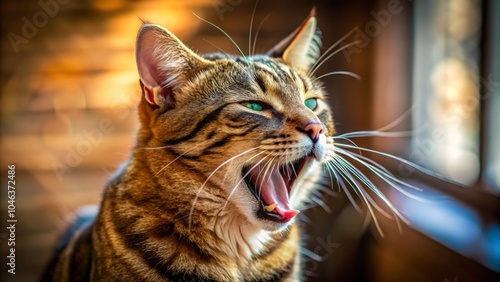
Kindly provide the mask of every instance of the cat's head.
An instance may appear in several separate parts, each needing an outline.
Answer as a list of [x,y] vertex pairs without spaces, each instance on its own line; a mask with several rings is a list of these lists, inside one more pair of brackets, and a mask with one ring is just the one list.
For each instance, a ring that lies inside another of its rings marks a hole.
[[322,86],[308,73],[319,57],[320,40],[315,17],[311,15],[290,35],[264,55],[246,56],[234,56],[221,53],[201,56],[192,51],[170,32],[159,26],[145,23],[139,31],[136,56],[143,96],[139,109],[142,127],[139,139],[140,145],[152,147],[164,146],[165,150],[151,150],[155,160],[150,163],[153,172],[161,172],[157,177],[167,174],[175,174],[174,168],[164,168],[174,162],[179,169],[185,168],[183,181],[199,185],[181,192],[191,196],[192,212],[208,213],[210,208],[221,216],[231,213],[265,230],[279,230],[290,224],[314,187],[307,179],[314,181],[321,168],[320,163],[326,161],[331,153],[331,137],[334,133],[332,118]]

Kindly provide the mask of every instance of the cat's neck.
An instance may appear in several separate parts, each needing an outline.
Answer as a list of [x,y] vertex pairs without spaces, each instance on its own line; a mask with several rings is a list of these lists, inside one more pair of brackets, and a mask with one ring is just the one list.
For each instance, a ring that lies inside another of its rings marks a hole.
[[[129,214],[134,213],[142,217],[149,217],[152,223],[150,229],[158,228],[156,224],[170,224],[175,227],[175,232],[179,235],[200,246],[204,246],[202,252],[223,254],[228,258],[244,264],[264,251],[269,243],[279,238],[282,234],[272,234],[251,223],[230,204],[222,208],[224,201],[218,202],[222,209],[213,209],[213,203],[219,200],[213,191],[212,183],[204,181],[204,176],[195,176],[189,168],[181,163],[172,162],[170,167],[159,173],[147,167],[151,163],[158,160],[144,159],[148,158],[141,153],[135,153],[129,162],[115,176],[106,191],[115,195],[105,197],[105,201],[116,201],[116,206],[122,206],[123,200],[129,204]],[[172,156],[172,160],[160,160],[168,165],[176,156]],[[210,201],[210,205],[205,205],[203,201]],[[197,203],[193,206],[194,198],[197,198]],[[164,236],[170,236],[166,232]],[[197,194],[201,187],[201,192]]]
[[[201,266],[208,268],[222,261],[227,267],[223,272],[215,274],[219,280],[242,281],[246,278],[256,274],[254,269],[258,269],[263,257],[273,253],[285,251],[289,253],[283,259],[283,265],[277,264],[270,267],[268,271],[277,271],[287,265],[291,257],[295,257],[295,264],[299,263],[299,252],[297,247],[299,243],[299,233],[297,225],[292,225],[289,229],[273,234],[259,229],[254,225],[248,224],[247,220],[233,213],[221,214],[214,212],[196,212],[192,217],[192,222],[190,227],[188,220],[192,202],[179,198],[178,193],[170,192],[165,185],[174,179],[177,173],[186,173],[182,171],[173,171],[164,175],[161,181],[154,177],[149,169],[136,169],[145,164],[132,158],[120,173],[115,176],[108,186],[104,198],[101,219],[97,221],[96,227],[101,233],[113,228],[123,237],[122,242],[133,241],[129,248],[133,248],[139,238],[160,244],[162,248],[156,251],[163,261],[168,261],[174,264],[178,260],[185,264],[189,264],[187,268],[196,269]],[[188,181],[185,176],[177,185],[184,186],[186,191],[189,185],[198,188],[201,181]],[[112,218],[121,224],[115,226],[104,218]],[[170,256],[166,250],[176,250],[175,254]],[[136,229],[138,234],[133,234]]]

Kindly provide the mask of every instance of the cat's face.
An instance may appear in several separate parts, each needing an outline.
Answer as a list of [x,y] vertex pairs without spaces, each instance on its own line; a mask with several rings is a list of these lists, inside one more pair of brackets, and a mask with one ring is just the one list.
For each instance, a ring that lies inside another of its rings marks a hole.
[[315,36],[316,24],[313,16],[268,55],[241,57],[217,54],[200,57],[191,51],[165,29],[151,24],[144,25],[139,34],[137,58],[144,96],[140,109],[143,127],[148,133],[148,146],[166,145],[167,149],[152,166],[153,171],[159,171],[171,161],[180,161],[197,176],[186,175],[185,177],[201,178],[201,184],[191,191],[193,212],[208,204],[222,216],[236,214],[247,222],[266,230],[279,230],[290,224],[314,187],[313,183],[321,169],[320,163],[330,159],[331,150],[331,140],[334,130],[330,111],[321,85],[308,74],[309,69],[318,56],[319,40]]

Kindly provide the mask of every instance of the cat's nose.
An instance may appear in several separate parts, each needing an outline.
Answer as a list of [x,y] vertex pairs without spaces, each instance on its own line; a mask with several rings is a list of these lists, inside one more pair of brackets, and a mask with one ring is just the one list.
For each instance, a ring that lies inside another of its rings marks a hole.
[[312,143],[316,143],[319,139],[320,134],[323,132],[323,127],[321,123],[317,122],[310,122],[304,127],[303,131],[307,134],[308,134],[311,139],[314,142]]

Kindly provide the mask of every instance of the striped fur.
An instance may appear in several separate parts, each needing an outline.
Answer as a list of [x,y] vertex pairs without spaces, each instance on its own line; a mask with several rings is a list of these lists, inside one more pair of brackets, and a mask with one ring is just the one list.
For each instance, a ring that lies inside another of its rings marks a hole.
[[[136,145],[129,160],[107,185],[100,208],[93,214],[80,217],[64,237],[44,276],[43,281],[300,281],[300,233],[292,213],[288,218],[280,214],[280,222],[262,216],[264,191],[252,191],[248,179],[252,169],[259,169],[260,185],[271,175],[291,180],[295,177],[282,175],[298,173],[289,198],[291,208],[300,209],[314,187],[314,180],[327,156],[329,138],[334,132],[330,111],[324,100],[325,94],[320,84],[309,76],[303,64],[292,60],[302,60],[318,47],[318,37],[303,33],[316,32],[314,16],[304,23],[309,31],[297,30],[288,41],[279,45],[293,50],[293,59],[281,56],[286,50],[273,49],[275,57],[264,55],[242,57],[220,54],[200,56],[191,51],[168,31],[152,24],[144,24],[138,36],[137,57],[143,95],[138,110],[141,123]],[[304,169],[292,164],[307,157],[311,159]],[[308,108],[304,102],[314,98],[318,106]],[[275,209],[265,216],[278,216]]]

